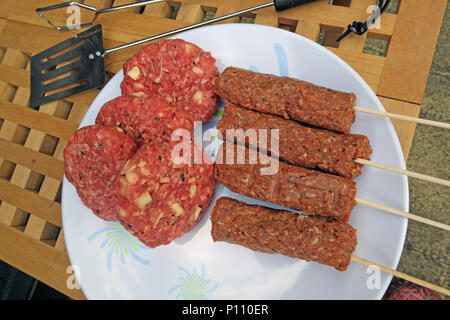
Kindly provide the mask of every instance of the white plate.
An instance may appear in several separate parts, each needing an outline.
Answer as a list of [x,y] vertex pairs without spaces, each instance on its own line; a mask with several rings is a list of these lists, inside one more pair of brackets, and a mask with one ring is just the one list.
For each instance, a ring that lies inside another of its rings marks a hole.
[[[377,271],[354,261],[345,272],[340,272],[331,267],[288,257],[255,252],[240,246],[222,242],[214,243],[210,237],[211,224],[208,211],[199,225],[188,234],[167,246],[150,249],[141,244],[116,223],[105,222],[95,216],[82,204],[73,186],[64,178],[62,197],[62,210],[63,228],[70,259],[84,294],[90,299],[183,299],[187,298],[224,299],[380,299],[390,283],[392,276],[382,273],[377,282]],[[271,27],[245,24],[224,24],[197,29],[181,34],[176,37],[195,43],[215,57],[220,72],[227,66],[235,66],[273,74],[294,77],[339,90],[356,92],[358,105],[384,111],[382,104],[363,79],[349,66],[330,51],[315,43],[296,34]],[[395,269],[400,258],[407,229],[407,220],[363,205],[358,205],[353,211],[349,223],[357,229],[358,245],[354,254],[388,267]],[[408,186],[406,177],[386,172],[375,168],[365,167],[361,176],[357,178],[358,197],[373,201],[408,212]],[[400,168],[405,168],[401,147],[391,122],[382,118],[358,114],[351,132],[367,135],[373,148],[372,160]],[[124,75],[120,71],[110,80],[91,105],[80,126],[92,125],[98,112],[104,103],[120,95],[120,83]],[[237,195],[218,184],[214,200],[221,196],[230,196],[251,203],[268,204]],[[203,129],[215,127],[218,118],[214,118]]]

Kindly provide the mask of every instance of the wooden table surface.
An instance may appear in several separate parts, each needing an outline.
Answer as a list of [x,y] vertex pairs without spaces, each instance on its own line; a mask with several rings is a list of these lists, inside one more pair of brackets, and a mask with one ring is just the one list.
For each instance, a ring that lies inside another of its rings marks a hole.
[[[67,140],[76,129],[88,107],[99,91],[95,89],[55,102],[40,106],[38,111],[29,108],[29,61],[31,56],[79,32],[58,32],[34,13],[36,8],[63,2],[59,0],[2,0],[0,13],[0,259],[75,299],[84,299],[81,289],[68,289],[67,282],[71,274],[62,229],[61,212],[61,190],[64,167],[62,153]],[[396,12],[382,15],[381,28],[371,30],[363,36],[350,35],[338,45],[334,39],[354,20],[364,21],[369,15],[367,9],[375,0],[321,0],[314,3],[278,13],[269,8],[246,15],[256,23],[282,28],[320,42],[347,62],[363,77],[380,99],[387,111],[418,116],[447,0],[402,0]],[[101,15],[97,21],[103,25],[105,49],[201,21],[206,16],[218,16],[263,3],[263,0],[177,0]],[[118,71],[126,59],[139,50],[139,46],[106,55],[106,71],[111,75]],[[404,155],[407,160],[416,124],[393,121],[402,146]],[[85,0],[80,2],[102,8],[126,4],[134,0]],[[375,55],[367,53],[366,47],[371,40],[386,43],[385,55]],[[68,15],[62,10],[50,16],[64,25]],[[224,22],[241,22],[241,18],[233,18]]]

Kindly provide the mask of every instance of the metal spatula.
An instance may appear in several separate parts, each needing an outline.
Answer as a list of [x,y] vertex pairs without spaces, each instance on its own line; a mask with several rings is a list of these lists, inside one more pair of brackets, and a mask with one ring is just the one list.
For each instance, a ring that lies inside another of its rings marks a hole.
[[[101,25],[97,25],[50,48],[31,57],[31,88],[30,105],[34,107],[67,97],[103,85],[105,81],[105,74],[104,55],[108,53],[162,38],[209,24],[275,5],[277,11],[294,7],[298,5],[315,1],[316,0],[276,0],[271,2],[239,11],[202,22],[170,31],[116,47],[105,50],[103,46],[103,37]],[[127,4],[120,8],[129,8]]]

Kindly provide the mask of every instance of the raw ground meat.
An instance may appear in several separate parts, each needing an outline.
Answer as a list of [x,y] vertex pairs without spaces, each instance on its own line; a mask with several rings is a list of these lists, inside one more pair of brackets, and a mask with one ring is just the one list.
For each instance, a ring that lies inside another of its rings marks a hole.
[[[356,203],[355,199],[357,191],[355,182],[349,179],[296,166],[277,160],[259,152],[254,151],[255,157],[253,163],[250,163],[251,150],[247,147],[226,142],[222,144],[216,156],[215,171],[215,179],[234,192],[265,201],[278,204],[285,207],[303,211],[310,214],[331,217],[343,222],[347,222]],[[271,166],[273,170],[263,173],[263,168],[268,169]],[[230,163],[232,159],[234,163]]]
[[273,254],[277,253],[296,258],[317,262],[335,267],[339,271],[346,270],[351,261],[351,255],[357,244],[356,230],[348,224],[324,217],[302,215],[286,211],[277,210],[255,205],[249,205],[230,198],[223,197],[218,199],[211,213],[212,228],[211,234],[214,241],[223,241],[244,246],[253,250]]
[[[226,102],[224,112],[217,126],[225,140],[235,141],[234,136],[227,137],[226,131],[230,129],[241,129],[247,133],[254,129],[255,135],[249,134],[248,146],[264,148],[261,144],[262,138],[261,132],[267,133],[267,140],[278,144],[278,154],[281,160],[307,168],[316,169],[348,178],[353,178],[360,175],[363,165],[354,162],[359,158],[370,160],[372,149],[367,136],[355,134],[342,134],[322,129],[306,127],[295,121],[284,119],[278,116],[257,112]],[[272,129],[278,129],[278,136],[272,140]],[[267,151],[270,151],[272,155],[278,155],[268,144]]]
[[213,80],[219,75],[214,59],[209,52],[204,51],[194,44],[178,39],[171,39],[149,44],[144,47],[123,65],[124,78],[121,84],[122,95],[132,94],[137,96],[152,95],[160,96],[170,103],[187,112],[193,116],[195,120],[204,122],[209,120],[218,106],[219,99],[213,90]]
[[192,116],[185,112],[171,106],[162,98],[152,95],[153,96],[137,97],[129,95],[118,97],[104,104],[97,116],[96,121],[97,124],[109,126],[118,126],[139,145],[150,142],[157,138],[164,138],[170,141],[173,130],[180,129],[185,129],[190,131],[192,137],[193,133],[194,123]]
[[[180,237],[189,231],[198,223],[209,204],[214,193],[215,185],[211,160],[205,154],[201,164],[193,164],[193,156],[192,161],[183,163],[178,155],[172,160],[172,151],[176,144],[168,141],[155,141],[151,143],[143,145],[127,163],[116,180],[115,187],[117,192],[121,195],[118,203],[119,219],[123,226],[136,236],[145,244],[150,247],[168,244],[176,238]],[[203,152],[197,145],[197,152]],[[190,150],[193,151],[194,147],[190,143]]]
[[75,186],[80,197],[83,203],[89,208],[99,217],[105,220],[117,220],[116,209],[114,203],[115,193],[113,188],[116,177],[128,159],[133,155],[136,150],[136,145],[131,138],[124,134],[121,129],[114,127],[108,127],[96,125],[81,128],[72,135],[68,142],[63,154],[65,162],[65,174],[68,180]]
[[233,67],[227,67],[219,78],[215,78],[215,91],[219,96],[236,104],[253,110],[276,115],[326,129],[348,134],[351,126],[355,119],[355,113],[354,109],[356,98],[354,93],[341,92],[289,77],[280,77],[268,74],[259,73]]

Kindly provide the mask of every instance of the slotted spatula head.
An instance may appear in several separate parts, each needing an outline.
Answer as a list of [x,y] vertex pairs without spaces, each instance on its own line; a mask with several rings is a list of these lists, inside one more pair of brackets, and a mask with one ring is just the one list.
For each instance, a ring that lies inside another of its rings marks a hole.
[[103,85],[105,81],[105,74],[103,38],[101,25],[97,25],[89,29],[31,57],[31,85],[30,106],[35,107],[79,93]]

